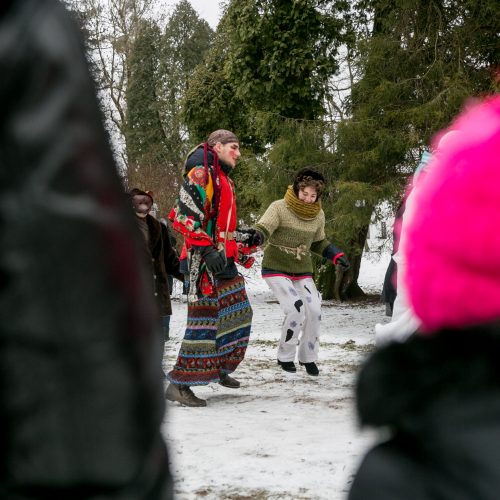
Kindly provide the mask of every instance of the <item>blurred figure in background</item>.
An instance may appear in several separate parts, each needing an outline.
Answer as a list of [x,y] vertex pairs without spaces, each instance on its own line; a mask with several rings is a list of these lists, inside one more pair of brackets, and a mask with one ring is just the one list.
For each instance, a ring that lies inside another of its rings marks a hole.
[[[418,329],[419,323],[408,304],[406,286],[403,278],[407,263],[405,257],[400,250],[402,241],[406,236],[407,217],[408,209],[414,202],[422,178],[428,170],[432,154],[425,150],[409,185],[396,215],[393,234],[394,242],[394,250],[390,261],[394,263],[393,270],[394,274],[386,276],[393,288],[393,301],[391,309],[391,319],[389,323],[375,325],[375,340],[379,347],[395,340],[404,341]],[[390,284],[383,283],[386,291],[390,290]],[[390,271],[390,265],[388,270],[387,275]]]
[[381,300],[386,306],[386,316],[392,316],[393,314],[394,303],[397,296],[397,288],[396,284],[397,280],[398,267],[395,259],[399,246],[399,238],[401,227],[402,218],[405,210],[406,200],[411,189],[411,184],[407,190],[396,211],[395,217],[393,225],[392,238],[393,245],[392,250],[391,257],[385,276],[381,296]]
[[179,270],[179,259],[176,252],[173,248],[166,227],[149,214],[154,203],[151,191],[146,192],[134,187],[129,193],[136,218],[136,222],[143,237],[143,250],[152,278],[154,299],[158,305],[161,317],[161,324],[163,332],[160,352],[164,352],[165,343],[169,338],[169,331],[170,317],[172,313],[170,297],[170,288],[168,282],[169,277],[175,277],[183,282],[183,276]]
[[[404,196],[402,204],[398,211],[394,225],[394,250],[391,260],[394,264],[393,269],[394,274],[388,276],[390,268],[386,274],[386,279],[390,280],[393,287],[393,294],[394,298],[391,310],[391,322],[375,325],[375,338],[377,346],[382,346],[393,341],[404,341],[418,329],[420,322],[413,312],[408,302],[406,284],[403,278],[407,265],[405,255],[400,251],[401,243],[406,237],[409,214],[414,208],[415,199],[425,177],[434,163],[432,158],[440,155],[440,151],[454,135],[456,131],[450,129],[438,137],[430,151],[424,151],[411,181]],[[384,283],[385,292],[390,295],[390,285]]]
[[173,498],[165,444],[160,433],[164,412],[160,359],[157,349],[159,319],[154,302],[150,300],[150,280],[140,259],[139,234],[125,200],[101,119],[78,31],[60,3],[52,0],[3,1],[0,7],[0,99],[2,112],[0,138],[0,499],[68,499],[161,500]]
[[156,219],[158,214],[158,205],[154,200],[154,192],[150,190],[146,191],[146,193],[152,200],[153,200],[151,208],[149,212],[149,216],[150,215]]
[[500,95],[474,106],[459,117],[452,126],[454,132],[439,149],[422,181],[413,204],[407,207],[408,222],[405,240],[399,244],[408,265],[403,277],[407,286],[409,303],[420,325],[418,332],[403,342],[393,342],[375,352],[363,366],[357,385],[357,406],[362,424],[380,428],[389,439],[371,450],[364,459],[351,487],[349,500],[364,500],[376,497],[386,500],[497,500],[500,487],[500,283]]

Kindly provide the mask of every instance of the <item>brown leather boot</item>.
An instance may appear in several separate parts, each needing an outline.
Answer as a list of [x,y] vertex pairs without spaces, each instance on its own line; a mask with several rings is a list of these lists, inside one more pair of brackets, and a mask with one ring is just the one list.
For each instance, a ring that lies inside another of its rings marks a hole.
[[166,399],[170,401],[178,402],[182,405],[190,407],[205,407],[207,404],[206,400],[201,399],[195,396],[195,395],[189,386],[177,384],[170,383],[166,390],[165,395]]
[[225,387],[232,388],[239,388],[241,384],[240,383],[240,382],[227,374],[223,373],[220,374],[220,379],[219,384]]

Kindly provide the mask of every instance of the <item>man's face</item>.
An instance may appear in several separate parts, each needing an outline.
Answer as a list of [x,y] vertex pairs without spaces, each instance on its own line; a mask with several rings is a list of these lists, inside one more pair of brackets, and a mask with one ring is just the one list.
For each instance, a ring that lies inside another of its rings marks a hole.
[[227,164],[233,168],[235,167],[237,161],[241,155],[239,145],[237,142],[231,142],[226,144],[218,143],[214,146],[214,150],[215,150],[220,160]]
[[153,201],[149,196],[137,194],[132,197],[132,203],[136,214],[143,217],[147,215],[151,209]]

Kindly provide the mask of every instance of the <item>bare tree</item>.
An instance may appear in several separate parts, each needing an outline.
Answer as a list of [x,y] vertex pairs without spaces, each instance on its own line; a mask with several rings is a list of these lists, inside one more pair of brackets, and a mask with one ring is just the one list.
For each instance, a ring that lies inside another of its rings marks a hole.
[[124,136],[124,131],[126,127],[126,92],[130,74],[129,64],[132,50],[142,20],[159,16],[159,0],[68,0],[69,7],[79,15],[85,35],[89,54],[89,58],[93,66],[93,71],[102,105],[102,109],[105,116],[115,152],[121,168],[126,172],[128,165]]

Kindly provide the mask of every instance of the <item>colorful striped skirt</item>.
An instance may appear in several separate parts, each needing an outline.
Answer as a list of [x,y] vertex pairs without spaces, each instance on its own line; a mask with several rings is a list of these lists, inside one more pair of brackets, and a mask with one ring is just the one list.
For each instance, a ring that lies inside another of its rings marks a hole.
[[220,380],[220,373],[232,373],[244,358],[249,339],[252,317],[252,310],[246,293],[244,279],[239,275],[232,279],[218,283],[211,295],[192,302],[188,302],[188,310],[187,325],[184,338],[173,370],[168,373],[167,377],[172,383],[188,385],[204,385]]

